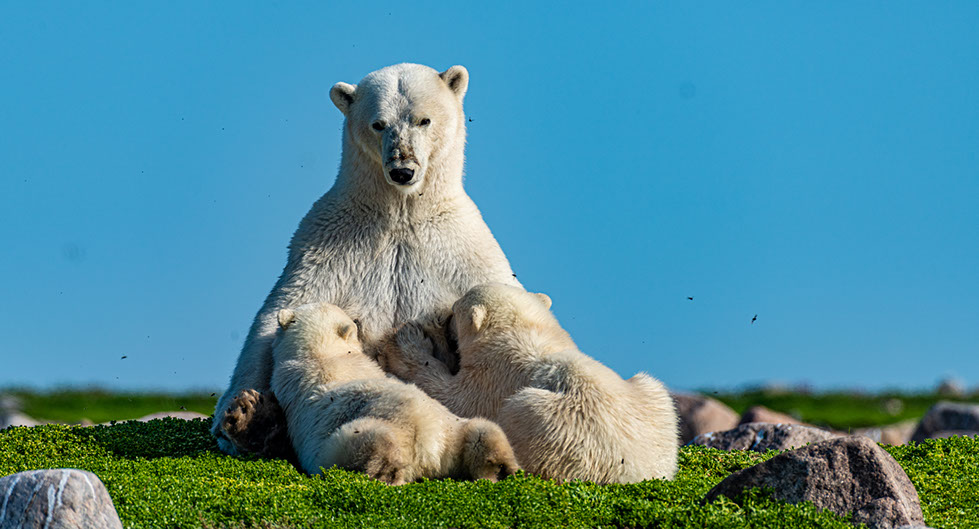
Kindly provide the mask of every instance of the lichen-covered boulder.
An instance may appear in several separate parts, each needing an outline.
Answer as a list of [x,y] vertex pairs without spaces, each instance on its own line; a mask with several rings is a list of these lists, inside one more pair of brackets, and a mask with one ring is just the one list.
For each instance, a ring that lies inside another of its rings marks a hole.
[[872,529],[890,529],[906,525],[924,525],[923,517],[917,492],[907,475],[893,457],[868,438],[859,436],[849,436],[824,441],[778,455],[767,461],[732,474],[708,492],[703,501],[710,502],[722,495],[735,499],[746,488],[764,487],[772,489],[773,497],[793,504],[808,501],[820,508],[827,509],[841,515],[852,514],[852,522],[865,524]]
[[768,450],[785,450],[804,447],[808,444],[818,442],[837,437],[839,434],[816,428],[803,425],[793,424],[747,423],[730,430],[719,432],[714,432],[698,435],[688,444],[704,446],[721,450],[750,450],[758,452],[764,452]]

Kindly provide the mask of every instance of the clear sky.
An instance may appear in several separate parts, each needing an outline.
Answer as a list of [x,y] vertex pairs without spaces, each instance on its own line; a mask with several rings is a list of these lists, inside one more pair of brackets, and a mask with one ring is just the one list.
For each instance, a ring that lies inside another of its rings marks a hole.
[[372,70],[399,62],[418,62],[440,69],[459,63],[470,69],[466,186],[526,287],[552,296],[555,313],[583,350],[626,376],[642,369],[677,388],[728,387],[771,380],[824,387],[923,388],[948,375],[979,383],[979,5],[979,2],[765,2],[734,6],[730,2],[594,4],[342,2],[1,3],[0,24],[0,385],[100,384],[120,388],[224,388],[251,320],[285,263],[287,241],[311,203],[333,184],[339,159],[342,116],[328,99],[329,88],[337,81],[355,82]]

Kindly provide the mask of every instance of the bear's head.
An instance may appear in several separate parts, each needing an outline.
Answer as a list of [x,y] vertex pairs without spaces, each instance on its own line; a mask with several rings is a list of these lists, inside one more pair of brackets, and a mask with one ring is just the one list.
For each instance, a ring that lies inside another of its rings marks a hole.
[[475,418],[467,420],[462,431],[462,466],[465,477],[472,479],[487,479],[494,482],[504,479],[520,469],[512,448],[504,432],[496,423],[480,418]]
[[279,329],[273,348],[276,361],[280,361],[301,355],[320,355],[341,350],[345,355],[347,351],[361,351],[356,323],[339,307],[326,303],[311,303],[294,308],[281,309],[277,314]]
[[461,351],[480,336],[493,336],[521,334],[536,332],[551,336],[555,335],[562,337],[568,336],[561,328],[550,311],[551,299],[545,294],[527,292],[520,288],[500,283],[485,283],[472,288],[454,304],[451,324]]
[[332,86],[330,98],[345,117],[345,135],[352,145],[373,168],[370,172],[405,194],[424,189],[426,177],[435,172],[448,170],[445,164],[457,162],[461,175],[461,160],[465,137],[465,128],[462,101],[468,86],[468,72],[463,66],[454,66],[441,73],[429,67],[415,64],[399,64],[371,72],[357,86],[342,82]]

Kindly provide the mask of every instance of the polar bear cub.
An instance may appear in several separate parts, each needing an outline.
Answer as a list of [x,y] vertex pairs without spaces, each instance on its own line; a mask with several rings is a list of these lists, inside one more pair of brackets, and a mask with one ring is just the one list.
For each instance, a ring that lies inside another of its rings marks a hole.
[[445,365],[432,357],[432,343],[417,324],[405,324],[396,335],[397,348],[388,348],[384,354],[388,369],[400,377],[412,381],[455,413],[465,417],[482,416],[496,421],[506,433],[525,471],[559,480],[575,479],[606,483],[630,483],[652,478],[672,478],[677,467],[678,423],[674,405],[665,387],[658,380],[641,373],[625,381],[604,365],[580,352],[549,310],[551,303],[549,297],[494,282],[473,288],[454,304],[449,332],[455,331],[461,369],[453,376]]
[[270,387],[284,409],[289,433],[301,467],[312,475],[335,465],[351,470],[366,472],[371,477],[393,484],[400,484],[422,478],[448,477],[498,480],[515,472],[518,467],[512,450],[500,426],[484,419],[460,419],[414,386],[388,377],[362,350],[355,322],[338,307],[321,302],[278,311],[277,317],[280,327],[273,349],[274,365]]

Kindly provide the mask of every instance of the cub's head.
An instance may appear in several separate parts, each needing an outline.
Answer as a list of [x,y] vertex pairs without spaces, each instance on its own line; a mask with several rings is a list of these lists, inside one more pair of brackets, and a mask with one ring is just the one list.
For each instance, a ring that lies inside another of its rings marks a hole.
[[472,288],[453,305],[452,324],[460,348],[482,335],[497,335],[501,333],[516,333],[533,330],[550,333],[556,331],[565,334],[560,328],[550,311],[551,299],[545,294],[527,292],[520,288],[499,283],[485,283]]
[[462,462],[465,476],[474,480],[485,479],[495,482],[514,474],[520,468],[510,444],[501,428],[496,424],[484,419],[477,418],[468,420],[463,428],[462,441]]
[[370,73],[357,86],[341,82],[333,86],[330,93],[331,99],[346,118],[346,132],[364,155],[378,166],[386,182],[405,193],[415,192],[423,187],[427,173],[443,154],[457,150],[460,154],[464,145],[465,131],[462,101],[468,86],[468,72],[463,66],[454,66],[441,73],[429,67],[415,64],[397,64]]
[[357,325],[346,313],[337,306],[325,303],[311,303],[290,309],[282,309],[277,314],[279,329],[273,349],[277,361],[304,354],[327,354],[331,351],[354,351],[361,352],[361,346],[358,338]]

